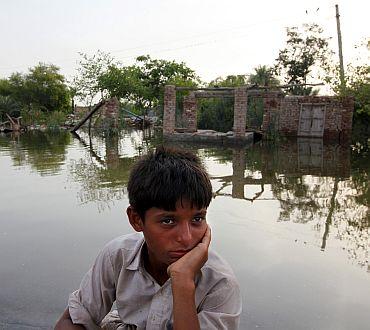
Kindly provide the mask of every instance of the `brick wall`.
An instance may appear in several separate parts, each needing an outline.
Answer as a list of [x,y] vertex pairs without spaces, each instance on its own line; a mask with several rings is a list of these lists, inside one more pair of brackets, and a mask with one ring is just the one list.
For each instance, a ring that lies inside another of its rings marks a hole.
[[118,99],[115,97],[112,98],[107,100],[100,110],[102,114],[102,117],[103,121],[107,122],[114,127],[118,126],[119,111],[120,105]]
[[[106,100],[104,105],[91,117],[94,127],[99,127],[103,128],[116,127],[118,126],[119,114],[120,104],[117,98],[115,97]],[[91,108],[87,106],[75,106],[74,110],[74,114],[81,118],[93,109],[97,105],[92,105]],[[88,122],[84,124],[86,126]]]
[[234,124],[233,129],[234,133],[234,137],[239,138],[244,137],[245,135],[246,122],[247,100],[247,88],[243,87],[239,87],[235,89],[234,112]]
[[185,96],[183,102],[183,116],[185,123],[187,129],[185,130],[188,132],[196,132],[197,130],[197,101],[195,96],[195,92],[190,92],[189,95]]
[[276,117],[277,113],[279,110],[281,105],[281,101],[284,96],[281,92],[278,92],[272,91],[270,92],[265,92],[261,93],[262,99],[263,97],[263,102],[264,112],[262,124],[262,131],[267,131],[271,129],[277,130],[277,122]]
[[[354,101],[352,97],[342,98],[331,96],[284,96],[280,91],[263,91],[249,90],[245,87],[239,87],[234,89],[234,137],[241,138],[245,136],[247,105],[247,101],[248,95],[263,98],[264,106],[264,112],[262,126],[262,130],[265,134],[269,132],[274,131],[286,136],[297,136],[298,132],[301,108],[302,104],[325,104],[324,132],[323,139],[341,139],[346,140],[350,137],[352,128],[352,118],[354,107]],[[173,134],[175,130],[176,98],[176,88],[172,85],[165,86],[164,103],[163,130],[163,135]],[[190,94],[184,98],[184,109],[183,116],[185,123],[187,132],[196,132],[197,128],[197,116],[196,118],[197,107],[196,92],[190,92]]]
[[165,87],[164,98],[164,104],[163,125],[163,134],[166,135],[174,133],[175,125],[176,103],[176,90],[174,85],[166,85]]
[[264,117],[262,129],[265,132],[273,126],[280,134],[287,136],[297,136],[298,132],[301,106],[303,104],[325,104],[324,132],[323,139],[347,139],[350,137],[352,128],[352,118],[354,107],[354,101],[352,97],[342,98],[331,96],[287,96],[279,100],[268,97],[264,98],[265,102]]

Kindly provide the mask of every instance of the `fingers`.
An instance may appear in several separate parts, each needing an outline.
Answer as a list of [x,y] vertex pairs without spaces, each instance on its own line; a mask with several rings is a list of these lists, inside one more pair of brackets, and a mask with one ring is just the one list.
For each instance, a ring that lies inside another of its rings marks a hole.
[[203,243],[208,247],[209,247],[211,239],[211,229],[209,225],[207,223],[207,228],[202,240],[202,244]]

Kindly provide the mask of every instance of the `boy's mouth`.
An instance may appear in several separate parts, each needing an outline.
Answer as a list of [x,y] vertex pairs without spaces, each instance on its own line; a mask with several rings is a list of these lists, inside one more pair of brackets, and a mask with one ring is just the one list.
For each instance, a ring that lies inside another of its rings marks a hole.
[[189,250],[178,250],[174,251],[171,251],[169,252],[169,256],[172,258],[180,258],[185,255],[185,254],[189,252]]

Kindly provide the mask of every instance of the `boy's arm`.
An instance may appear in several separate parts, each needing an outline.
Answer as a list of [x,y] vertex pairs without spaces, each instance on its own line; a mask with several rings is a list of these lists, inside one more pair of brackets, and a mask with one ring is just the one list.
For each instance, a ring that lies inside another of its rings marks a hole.
[[[68,307],[61,317],[57,324],[62,329],[100,329],[98,325],[109,312],[115,299],[115,276],[112,261],[110,255],[110,247],[108,243],[97,256],[93,265],[83,278],[79,289],[70,294],[68,302]],[[80,327],[72,327],[77,324]]]
[[173,315],[174,321],[173,326],[174,330],[196,330],[200,328],[195,302],[195,276],[207,260],[208,256],[208,250],[211,238],[211,232],[208,225],[205,235],[200,243],[180,259],[172,264],[168,268],[168,273],[171,278],[173,298]]
[[61,316],[56,325],[55,326],[54,330],[85,330],[85,327],[81,325],[73,324],[69,313],[69,309],[67,308]]

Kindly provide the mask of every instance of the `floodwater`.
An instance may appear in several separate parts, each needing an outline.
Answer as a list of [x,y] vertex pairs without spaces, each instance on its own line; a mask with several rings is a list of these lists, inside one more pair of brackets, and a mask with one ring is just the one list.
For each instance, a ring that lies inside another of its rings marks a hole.
[[[369,157],[348,146],[328,145],[314,139],[288,141],[277,145],[259,144],[242,148],[196,145],[186,145],[202,158],[210,173],[215,196],[209,208],[208,220],[213,230],[212,247],[225,257],[232,266],[241,285],[243,301],[242,329],[369,329],[370,320],[369,213]],[[83,133],[78,139],[67,132],[31,132],[16,136],[0,134],[0,329],[50,329],[65,308],[69,293],[77,288],[81,279],[104,244],[116,236],[132,232],[125,215],[125,210],[128,204],[126,186],[130,168],[137,157],[162,141],[153,131],[125,131],[118,136],[105,138],[96,136],[90,139]]]

